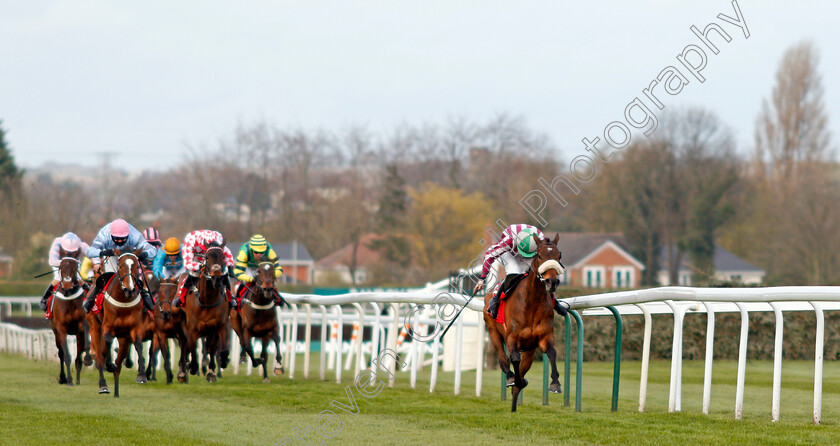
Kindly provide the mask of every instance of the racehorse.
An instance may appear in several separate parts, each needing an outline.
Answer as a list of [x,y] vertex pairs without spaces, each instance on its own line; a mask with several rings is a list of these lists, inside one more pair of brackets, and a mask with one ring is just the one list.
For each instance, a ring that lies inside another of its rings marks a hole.
[[146,376],[152,381],[156,381],[156,369],[158,352],[162,353],[164,360],[164,369],[166,373],[166,383],[171,385],[173,377],[170,358],[168,338],[178,338],[178,329],[183,320],[183,312],[178,308],[174,308],[171,304],[177,293],[179,278],[174,277],[157,282],[153,280],[159,286],[151,286],[155,300],[155,307],[154,314],[144,311],[144,323],[146,331],[144,341],[152,341],[149,349]]
[[216,357],[219,356],[219,365],[223,368],[227,367],[229,353],[227,332],[229,320],[226,298],[227,280],[225,258],[222,246],[211,245],[205,252],[204,261],[197,284],[198,293],[188,293],[183,304],[185,319],[183,334],[180,340],[181,356],[178,377],[179,382],[187,382],[186,366],[188,356],[190,356],[189,373],[196,376],[198,369],[197,340],[201,337],[206,337],[210,359],[210,368],[205,379],[211,383],[217,381],[216,368]]
[[[85,323],[85,313],[82,306],[82,298],[85,294],[86,288],[78,278],[78,259],[69,256],[61,247],[59,253],[61,257],[59,268],[61,279],[53,294],[51,301],[51,315],[50,323],[54,334],[61,366],[59,384],[66,384],[73,387],[71,367],[71,355],[67,345],[67,335],[76,335],[77,354],[75,362],[76,370],[76,384],[80,384],[80,374],[82,366],[82,353],[86,353],[85,361],[90,365],[90,355],[87,351],[86,346],[88,334]],[[67,372],[65,376],[65,365]]]
[[[239,338],[242,349],[251,359],[253,367],[263,366],[263,382],[269,382],[267,371],[268,344],[270,339],[274,341],[276,350],[276,360],[274,374],[279,376],[283,372],[279,330],[275,305],[277,294],[274,272],[275,265],[271,262],[263,262],[258,265],[258,272],[254,284],[250,285],[245,283],[241,285],[247,289],[242,299],[242,306],[239,313],[232,309],[230,314],[233,327]],[[262,352],[260,358],[254,358],[252,338],[260,339],[262,343]]]
[[[142,344],[145,328],[142,322],[143,308],[139,289],[143,284],[140,273],[140,264],[138,256],[141,251],[122,253],[117,249],[114,256],[118,256],[116,273],[105,272],[97,280],[103,290],[104,297],[102,303],[101,316],[93,311],[87,315],[91,330],[91,339],[96,351],[96,361],[100,376],[100,393],[110,393],[104,378],[103,369],[114,374],[114,396],[119,398],[119,377],[123,361],[128,354],[129,348],[132,344],[139,353],[137,383],[146,383],[145,362],[142,353]],[[119,344],[116,363],[112,362],[110,346],[114,338],[118,338]]]
[[[551,365],[551,382],[549,390],[554,393],[560,393],[559,373],[556,364],[556,352],[554,346],[553,318],[554,293],[559,283],[559,277],[562,272],[560,261],[560,252],[556,244],[559,238],[558,233],[553,240],[540,241],[537,236],[533,236],[538,246],[536,255],[532,258],[530,272],[505,300],[504,315],[505,324],[501,324],[494,320],[486,311],[493,294],[492,290],[485,297],[484,319],[501,368],[505,372],[508,379],[508,387],[513,386],[511,412],[516,412],[518,395],[528,383],[524,376],[531,367],[537,346],[547,355]],[[505,351],[505,345],[509,353],[509,358]],[[514,371],[509,370],[512,362]]]

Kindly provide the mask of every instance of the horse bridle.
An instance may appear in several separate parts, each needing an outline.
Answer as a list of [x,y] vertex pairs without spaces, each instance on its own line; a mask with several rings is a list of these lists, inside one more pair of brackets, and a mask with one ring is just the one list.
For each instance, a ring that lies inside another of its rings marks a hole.
[[[242,284],[253,294],[261,298],[266,295],[271,297],[271,294],[279,294],[275,286],[274,287],[267,289],[263,287],[258,287],[261,292],[254,292],[251,287],[246,284]],[[269,306],[273,307],[274,299],[269,297],[269,302],[265,304],[261,304],[255,303],[247,299],[243,299],[245,302],[258,309],[267,309],[261,307]],[[268,272],[269,270],[273,275],[273,270],[271,267],[275,263],[266,261],[267,262],[260,262],[257,268],[258,272],[264,269]]]
[[[73,286],[68,290],[71,294],[77,288],[81,286],[81,282],[78,279],[78,273],[79,261],[76,257],[66,256],[60,259],[61,262],[68,260],[72,260],[75,264],[75,268],[73,268],[73,272],[72,277]],[[61,282],[63,283],[65,277],[61,273]],[[62,295],[63,293],[63,289],[62,287]]]
[[[175,282],[161,282],[158,287],[168,286],[172,286],[177,287],[179,283]],[[160,309],[162,312],[165,311],[163,307],[164,301],[163,303],[161,299],[158,299],[155,303]],[[164,302],[170,306],[169,310],[170,314],[172,310],[171,305],[171,300],[166,302]],[[160,290],[158,290],[158,295],[160,294]]]
[[[539,265],[538,266],[536,272],[537,277],[543,285],[546,280],[542,275],[549,269],[555,269],[550,262],[556,263],[565,271],[565,266],[560,261],[551,259],[552,260],[547,260]],[[551,245],[558,249],[559,253],[559,249],[555,243],[551,241],[547,240],[541,243],[537,247],[537,252],[543,245]],[[543,269],[543,265],[547,265],[545,269]],[[558,270],[558,274],[560,274],[561,270]],[[544,271],[540,271],[541,268]]]
[[[130,270],[131,268],[129,265],[129,272],[125,275],[120,274],[120,262],[124,256],[132,256],[136,260],[139,269],[140,262],[138,257],[134,253],[128,252],[119,255],[117,263],[117,271],[116,273],[118,277],[120,285],[125,295],[130,298],[134,292],[139,292],[141,287],[144,282],[137,277],[133,275]],[[135,281],[137,285],[133,291],[127,290],[123,283],[123,278],[129,277]]]

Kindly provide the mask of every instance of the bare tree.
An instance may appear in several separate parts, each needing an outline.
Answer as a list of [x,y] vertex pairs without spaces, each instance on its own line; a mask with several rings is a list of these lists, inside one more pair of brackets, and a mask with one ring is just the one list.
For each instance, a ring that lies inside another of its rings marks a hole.
[[757,162],[761,166],[769,162],[769,172],[773,178],[784,181],[790,179],[795,172],[797,166],[804,162],[816,162],[825,161],[831,153],[830,140],[823,98],[822,80],[817,68],[819,58],[817,51],[810,42],[803,42],[786,51],[776,75],[776,83],[769,103],[765,100],[757,123],[755,136]]

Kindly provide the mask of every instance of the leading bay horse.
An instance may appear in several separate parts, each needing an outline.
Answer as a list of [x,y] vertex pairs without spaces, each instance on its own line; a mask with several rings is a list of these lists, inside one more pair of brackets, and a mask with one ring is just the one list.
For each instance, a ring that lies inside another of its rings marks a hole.
[[[141,353],[145,328],[142,321],[144,310],[140,293],[140,288],[143,284],[138,256],[142,250],[123,253],[115,249],[115,256],[118,256],[116,272],[105,272],[97,278],[104,295],[102,302],[101,316],[93,311],[87,315],[91,330],[91,338],[96,354],[96,361],[100,376],[100,393],[110,393],[104,378],[103,369],[114,374],[114,396],[119,398],[119,377],[123,361],[128,354],[131,344]],[[138,370],[137,383],[146,383],[144,358],[142,352],[138,357]],[[112,362],[110,346],[114,338],[118,338],[119,346],[116,363]]]
[[217,381],[216,368],[216,358],[218,353],[221,368],[227,367],[229,358],[228,341],[228,328],[229,318],[226,294],[228,276],[226,272],[225,255],[222,246],[211,245],[206,251],[197,286],[197,293],[189,292],[182,307],[185,314],[184,332],[179,337],[181,348],[180,366],[177,378],[181,382],[187,382],[186,366],[188,356],[190,356],[189,373],[196,376],[198,369],[197,340],[202,337],[206,337],[210,359],[210,368],[205,379],[211,383]]
[[[551,365],[551,382],[549,390],[554,393],[560,393],[559,373],[556,364],[556,352],[554,346],[553,316],[554,296],[562,269],[560,262],[560,252],[556,244],[559,238],[558,233],[553,240],[540,241],[535,234],[535,241],[538,245],[537,252],[531,261],[531,267],[528,274],[505,300],[505,325],[498,323],[486,311],[493,294],[492,290],[485,297],[484,319],[501,368],[508,376],[508,386],[513,385],[511,411],[515,413],[519,394],[528,383],[524,378],[533,363],[536,348],[540,348],[548,357]],[[514,371],[509,370],[512,362]],[[509,357],[505,352],[506,345]]]
[[[88,334],[85,324],[85,313],[82,306],[83,297],[86,290],[78,275],[78,259],[69,256],[61,247],[59,253],[61,258],[59,268],[61,280],[54,291],[50,304],[51,317],[50,324],[53,331],[61,365],[59,383],[73,386],[73,379],[71,369],[71,356],[67,343],[67,336],[76,336],[77,353],[75,362],[76,370],[76,384],[80,384],[80,374],[82,366],[82,354],[86,353],[86,360],[90,366],[90,354],[86,352],[86,346]],[[65,376],[65,365],[67,372]]]
[[[275,266],[273,262],[261,262],[257,269],[257,276],[253,284],[242,283],[241,286],[247,289],[242,299],[240,313],[232,309],[230,313],[232,325],[239,338],[242,351],[247,353],[251,360],[253,367],[263,366],[263,382],[269,382],[267,371],[268,345],[270,340],[274,341],[276,352],[274,375],[280,375],[284,373],[280,345],[280,337],[276,309],[276,300],[278,293],[275,284]],[[254,358],[252,338],[260,339],[262,343],[262,352],[260,358]]]

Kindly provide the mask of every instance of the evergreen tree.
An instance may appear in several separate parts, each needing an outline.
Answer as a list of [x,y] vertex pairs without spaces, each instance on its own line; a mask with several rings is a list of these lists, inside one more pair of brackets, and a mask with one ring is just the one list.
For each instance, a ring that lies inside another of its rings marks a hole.
[[[388,164],[386,168],[386,176],[376,216],[377,229],[382,237],[370,243],[369,248],[381,252],[383,260],[389,265],[388,269],[392,271],[396,268],[407,268],[411,262],[411,245],[405,234],[405,219],[408,197],[406,190],[406,181],[399,175],[397,164]],[[391,274],[390,280],[401,281],[405,279],[399,274]]]
[[6,133],[2,127],[2,121],[0,121],[0,246],[11,253],[16,253],[26,240],[25,231],[25,211],[26,207],[22,187],[23,170],[19,169],[15,163],[9,146],[5,138]]

